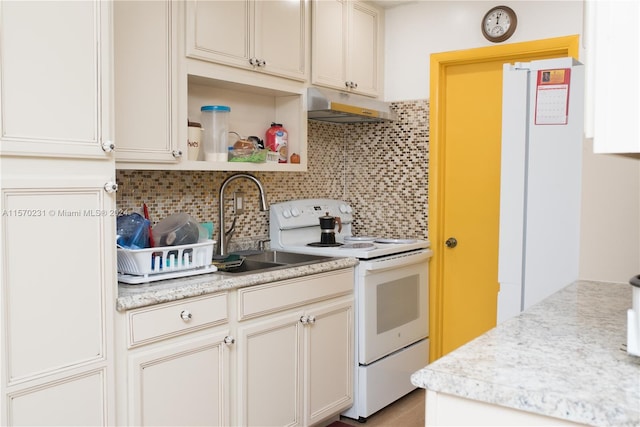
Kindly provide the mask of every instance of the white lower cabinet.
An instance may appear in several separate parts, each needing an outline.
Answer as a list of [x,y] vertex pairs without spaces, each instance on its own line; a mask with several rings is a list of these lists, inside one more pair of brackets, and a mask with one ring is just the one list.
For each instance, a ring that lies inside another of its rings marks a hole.
[[131,375],[131,389],[133,416],[132,425],[149,426],[229,426],[228,396],[229,374],[229,347],[225,342],[229,332],[224,330],[176,344],[164,345],[153,350],[137,352],[129,357],[129,371]]
[[119,316],[121,334],[119,341],[123,348],[120,352],[119,383],[120,425],[155,426],[230,426],[229,394],[231,366],[230,361],[233,345],[228,323],[228,293],[222,292],[217,294],[131,310]]
[[259,285],[130,310],[118,315],[118,385],[119,425],[163,426],[304,426],[313,425],[338,414],[353,404],[354,303],[353,298],[353,269],[345,269]]
[[[353,350],[354,340],[352,287],[353,283],[352,269],[309,277],[304,280],[285,281],[245,290],[256,298],[239,298],[240,313],[252,314],[247,309],[252,299],[265,301],[265,312],[277,312],[240,323],[237,330],[238,341],[237,350],[239,371],[238,380],[238,426],[302,426],[312,425],[339,413],[353,404]],[[323,301],[304,305],[289,310],[277,311],[303,302],[306,298],[319,299],[324,297],[315,294],[325,294]],[[300,292],[292,291],[291,287],[304,290]],[[303,292],[307,286],[313,292]]]

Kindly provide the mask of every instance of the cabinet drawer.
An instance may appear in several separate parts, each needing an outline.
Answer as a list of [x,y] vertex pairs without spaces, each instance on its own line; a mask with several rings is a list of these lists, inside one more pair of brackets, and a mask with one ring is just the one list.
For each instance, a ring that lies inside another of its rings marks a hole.
[[186,299],[178,302],[163,304],[131,311],[127,313],[129,340],[129,348],[212,326],[228,322],[227,292],[211,296]]
[[238,319],[242,320],[267,314],[346,294],[353,293],[354,274],[353,269],[347,269],[330,272],[257,286],[243,288],[238,291]]

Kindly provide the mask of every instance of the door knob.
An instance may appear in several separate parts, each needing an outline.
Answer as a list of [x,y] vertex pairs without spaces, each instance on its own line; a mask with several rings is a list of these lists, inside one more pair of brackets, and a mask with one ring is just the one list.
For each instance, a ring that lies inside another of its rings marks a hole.
[[453,237],[448,238],[445,243],[448,248],[455,248],[457,245],[457,239]]

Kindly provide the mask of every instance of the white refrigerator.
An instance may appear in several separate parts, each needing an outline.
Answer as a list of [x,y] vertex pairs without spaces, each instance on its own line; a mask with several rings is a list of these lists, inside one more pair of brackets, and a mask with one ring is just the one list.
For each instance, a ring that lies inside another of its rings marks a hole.
[[500,202],[500,225],[498,279],[500,284],[497,319],[499,323],[512,317],[578,279],[581,194],[581,174],[584,118],[584,67],[572,58],[561,58],[503,65],[503,93]]

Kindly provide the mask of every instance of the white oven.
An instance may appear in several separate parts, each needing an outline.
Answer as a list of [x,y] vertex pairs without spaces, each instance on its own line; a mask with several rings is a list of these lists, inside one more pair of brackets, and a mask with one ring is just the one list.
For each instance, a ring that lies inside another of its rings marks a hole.
[[358,361],[359,365],[368,365],[381,358],[427,337],[429,325],[428,320],[428,260],[430,256],[430,249],[416,251],[388,256],[378,259],[360,261],[357,271],[356,296],[360,309],[357,322],[359,326]]
[[[410,380],[411,374],[428,364],[429,343],[428,334],[428,262],[432,254],[428,240],[357,236],[352,235],[353,211],[349,204],[343,201],[326,199],[306,199],[270,204],[270,230],[271,248],[309,254],[356,257],[359,261],[354,273],[355,319],[354,405],[342,414],[361,421],[415,389]],[[336,244],[322,246],[319,217],[328,215],[341,218],[342,232],[335,235]]]

